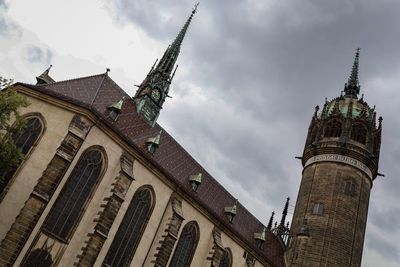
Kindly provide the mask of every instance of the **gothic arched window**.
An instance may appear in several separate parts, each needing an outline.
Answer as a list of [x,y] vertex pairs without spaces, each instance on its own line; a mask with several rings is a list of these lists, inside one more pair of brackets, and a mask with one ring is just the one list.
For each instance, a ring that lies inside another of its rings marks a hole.
[[356,193],[356,185],[355,183],[351,181],[348,181],[345,183],[344,194],[350,196],[354,196]]
[[104,155],[98,148],[92,148],[85,151],[77,163],[49,213],[44,224],[44,230],[48,233],[56,236],[66,241],[72,234],[74,227],[78,222],[84,210],[84,207],[98,182],[104,168]]
[[[43,133],[43,129],[44,129],[42,120],[36,116],[34,116],[25,118],[26,127],[22,131],[15,133],[12,137],[16,146],[16,147],[20,149],[23,155],[27,155],[33,147],[37,142],[39,138]],[[5,169],[0,165],[0,196],[4,190],[13,176],[18,167],[18,165],[10,169]]]
[[51,255],[47,250],[38,248],[38,249],[33,250],[28,256],[22,266],[25,267],[35,267],[39,266],[44,267],[49,267],[53,265],[53,261]]
[[326,137],[340,137],[342,132],[342,124],[339,120],[335,119],[333,119],[329,121],[325,128],[324,135]]
[[352,125],[351,132],[351,139],[358,142],[362,144],[365,144],[366,142],[367,131],[365,127],[365,126],[360,123],[356,123]]
[[132,200],[115,236],[103,263],[103,266],[110,266],[114,267],[125,266],[129,266],[144,231],[153,209],[155,201],[154,198],[154,194],[152,188],[146,186],[138,189],[135,193]]
[[193,221],[187,223],[183,229],[169,267],[189,267],[195,252],[199,238],[199,228],[197,222]]
[[229,248],[225,248],[223,257],[219,265],[219,267],[231,267],[232,265],[232,254],[230,249]]

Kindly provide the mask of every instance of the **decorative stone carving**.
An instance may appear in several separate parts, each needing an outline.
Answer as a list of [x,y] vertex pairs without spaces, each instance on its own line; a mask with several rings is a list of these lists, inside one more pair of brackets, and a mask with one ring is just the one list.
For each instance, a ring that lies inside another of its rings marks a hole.
[[213,246],[210,252],[209,251],[210,256],[206,258],[211,261],[211,267],[218,267],[224,255],[224,248],[222,242],[221,235],[221,231],[217,228],[214,225],[214,228],[212,232],[213,242]]
[[177,194],[173,193],[171,196],[170,201],[172,209],[172,216],[168,220],[167,227],[165,230],[166,235],[162,235],[163,239],[159,241],[160,246],[156,248],[157,252],[154,256],[155,256],[155,260],[151,262],[153,262],[155,267],[163,267],[167,265],[168,261],[173,249],[178,236],[179,231],[181,226],[184,219],[182,209],[182,200]]

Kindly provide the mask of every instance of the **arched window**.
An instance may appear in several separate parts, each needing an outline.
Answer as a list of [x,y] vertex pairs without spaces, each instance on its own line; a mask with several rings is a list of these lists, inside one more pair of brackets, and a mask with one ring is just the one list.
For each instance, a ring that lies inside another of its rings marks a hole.
[[325,128],[324,135],[326,137],[339,137],[341,136],[342,128],[342,124],[339,120],[335,119],[329,121]]
[[356,192],[356,185],[355,183],[351,181],[347,181],[345,184],[344,190],[344,194],[350,196],[355,196]]
[[171,262],[169,266],[172,267],[189,267],[195,252],[199,238],[199,229],[198,224],[194,221],[192,221],[187,223],[183,229],[173,256]]
[[44,267],[51,267],[53,263],[52,257],[50,253],[44,249],[42,249],[38,248],[38,249],[33,250],[29,255],[25,261],[22,266],[25,267],[35,267],[39,266]]
[[351,132],[351,139],[358,142],[362,144],[365,144],[366,142],[367,131],[365,127],[365,126],[360,123],[356,123],[352,125]]
[[232,265],[232,254],[230,249],[229,248],[225,248],[223,257],[220,263],[219,267],[231,267]]
[[97,148],[93,148],[85,151],[77,163],[54,204],[44,224],[44,231],[57,237],[65,241],[71,236],[75,225],[77,224],[84,210],[84,207],[98,182],[104,168],[104,154]]
[[110,266],[114,267],[125,266],[129,266],[132,259],[135,253],[135,251],[139,243],[148,221],[151,215],[155,202],[153,190],[149,186],[144,186],[136,191],[125,215],[119,227],[103,263],[103,266]]
[[[43,122],[39,117],[33,116],[25,118],[26,127],[21,131],[13,135],[12,137],[14,141],[17,148],[21,149],[23,155],[27,155],[36,143],[43,132]],[[4,169],[0,165],[0,196],[4,190],[13,176],[18,167],[18,165],[10,169]]]

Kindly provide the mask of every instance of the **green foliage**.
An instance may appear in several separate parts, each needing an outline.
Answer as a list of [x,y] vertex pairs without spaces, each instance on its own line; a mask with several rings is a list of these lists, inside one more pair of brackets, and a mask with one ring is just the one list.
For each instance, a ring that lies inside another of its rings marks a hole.
[[24,156],[19,148],[17,148],[12,137],[14,136],[25,127],[24,122],[21,118],[17,110],[21,107],[25,107],[29,104],[25,97],[16,92],[10,85],[10,82],[3,83],[4,79],[0,77],[0,85],[8,86],[4,90],[0,91],[0,169],[2,172],[10,169],[18,165]]

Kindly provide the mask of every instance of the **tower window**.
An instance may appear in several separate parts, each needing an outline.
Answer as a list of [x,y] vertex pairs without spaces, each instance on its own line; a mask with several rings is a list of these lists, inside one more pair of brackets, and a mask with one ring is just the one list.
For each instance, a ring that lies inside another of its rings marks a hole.
[[351,139],[358,142],[362,144],[365,144],[366,142],[367,131],[365,127],[365,126],[360,123],[357,123],[353,125],[351,131]]
[[327,123],[324,134],[325,137],[340,137],[342,132],[342,124],[339,120],[335,119],[332,120]]
[[110,109],[109,113],[109,117],[114,121],[116,121],[118,117],[119,113],[114,109]]
[[318,215],[323,215],[324,211],[324,204],[322,203],[316,203],[315,205],[314,203],[313,210],[313,214]]
[[346,195],[353,196],[356,194],[356,187],[355,183],[349,181],[347,182],[346,182],[344,190],[344,194]]

